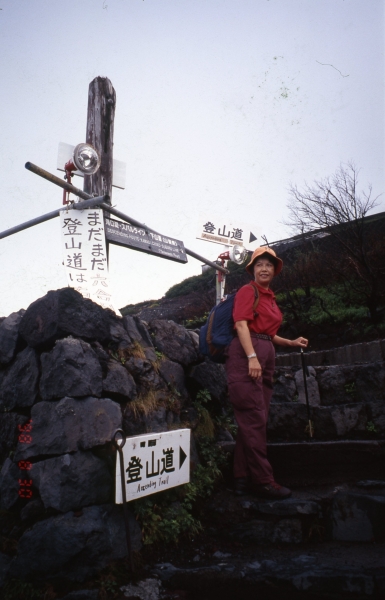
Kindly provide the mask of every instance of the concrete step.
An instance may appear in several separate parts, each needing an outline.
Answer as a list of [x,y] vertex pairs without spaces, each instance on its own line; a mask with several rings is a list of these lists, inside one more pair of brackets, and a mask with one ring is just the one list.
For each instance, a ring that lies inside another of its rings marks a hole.
[[[343,440],[319,442],[317,441],[299,442],[273,443],[268,444],[268,456],[273,467],[275,479],[286,486],[306,486],[354,481],[374,479],[385,479],[385,440]],[[218,442],[222,449],[230,454],[234,452],[235,442]]]

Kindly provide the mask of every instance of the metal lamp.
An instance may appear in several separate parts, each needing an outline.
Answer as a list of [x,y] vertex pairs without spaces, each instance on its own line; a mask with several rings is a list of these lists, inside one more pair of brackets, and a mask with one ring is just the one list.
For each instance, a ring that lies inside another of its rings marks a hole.
[[98,153],[93,146],[87,143],[80,143],[74,148],[73,157],[73,162],[76,168],[86,175],[92,175],[97,172],[100,166],[101,159]]

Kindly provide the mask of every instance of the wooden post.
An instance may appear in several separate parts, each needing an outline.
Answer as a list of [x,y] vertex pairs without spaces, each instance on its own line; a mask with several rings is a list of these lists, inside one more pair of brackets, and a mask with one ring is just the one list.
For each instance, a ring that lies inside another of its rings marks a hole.
[[116,99],[115,91],[109,79],[102,77],[97,77],[89,84],[86,142],[91,144],[98,152],[101,158],[101,165],[99,170],[94,175],[84,176],[84,191],[89,194],[99,196],[107,194],[111,197],[112,191],[113,161],[113,144],[114,122]]

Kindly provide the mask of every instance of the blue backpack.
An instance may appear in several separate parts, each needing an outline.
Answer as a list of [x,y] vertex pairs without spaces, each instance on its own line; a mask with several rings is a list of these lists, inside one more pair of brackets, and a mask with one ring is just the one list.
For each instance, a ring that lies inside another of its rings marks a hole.
[[[226,296],[220,303],[213,307],[209,314],[207,321],[200,329],[199,338],[199,353],[210,358],[213,362],[220,363],[224,363],[226,358],[225,353],[226,348],[231,342],[234,336],[234,323],[232,315],[236,292]],[[253,288],[255,296],[255,300],[253,304],[253,309],[254,313],[259,300],[259,294],[257,288],[251,284]]]

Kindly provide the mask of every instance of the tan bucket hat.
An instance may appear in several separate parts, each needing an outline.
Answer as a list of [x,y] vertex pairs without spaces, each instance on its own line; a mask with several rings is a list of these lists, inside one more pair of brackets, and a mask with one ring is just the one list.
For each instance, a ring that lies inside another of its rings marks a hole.
[[283,262],[276,254],[274,250],[267,246],[265,247],[260,247],[256,248],[252,255],[251,259],[246,268],[250,275],[254,276],[253,269],[253,265],[257,258],[265,254],[272,256],[272,261],[275,266],[275,275],[278,275],[281,271],[283,267]]

